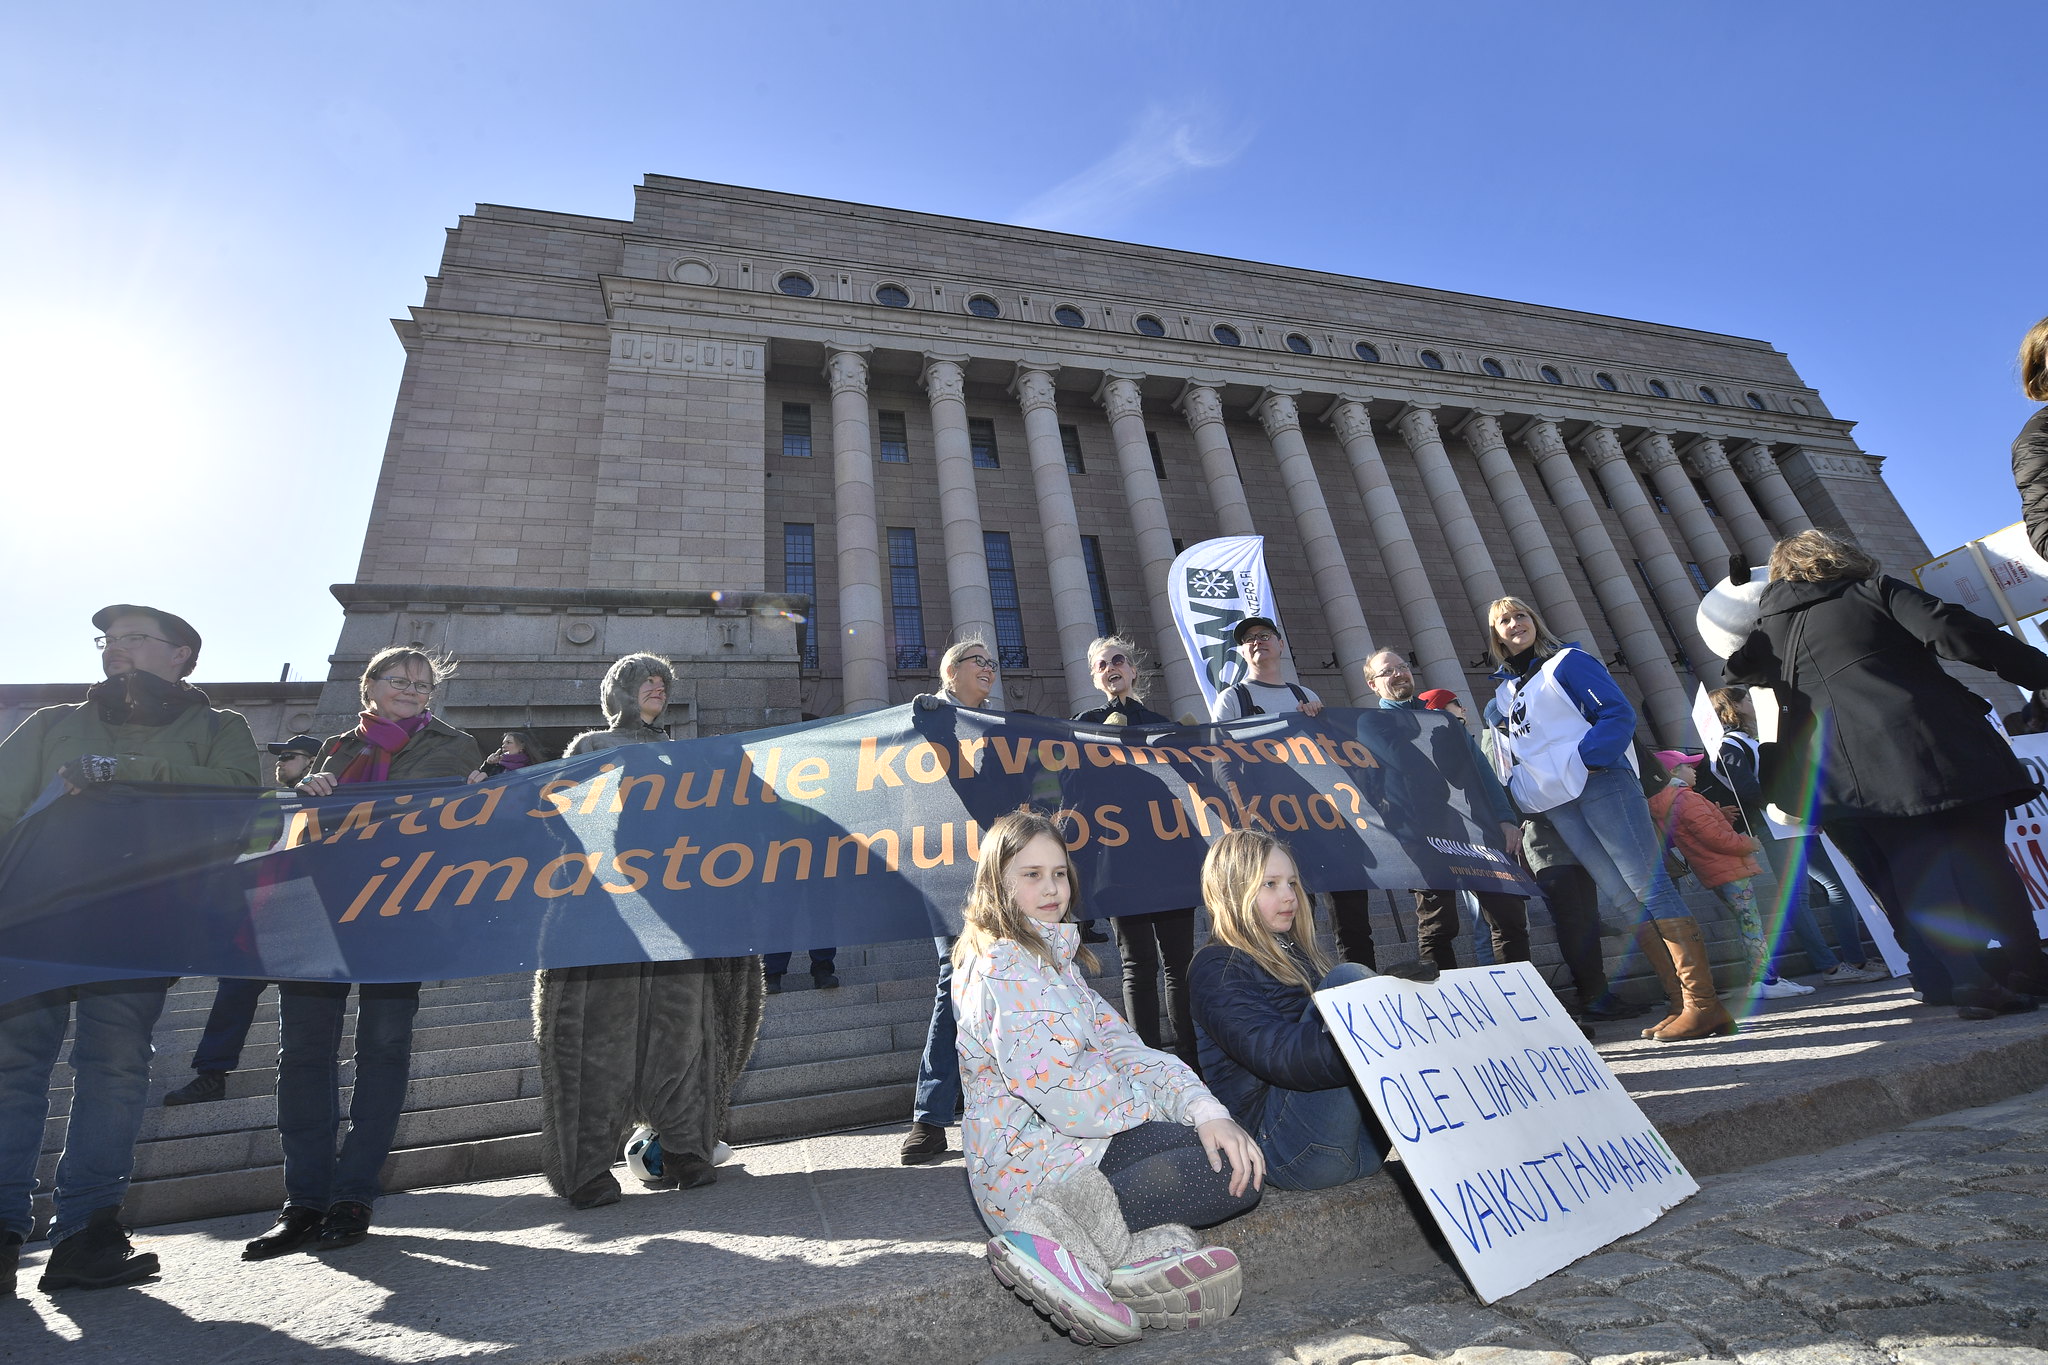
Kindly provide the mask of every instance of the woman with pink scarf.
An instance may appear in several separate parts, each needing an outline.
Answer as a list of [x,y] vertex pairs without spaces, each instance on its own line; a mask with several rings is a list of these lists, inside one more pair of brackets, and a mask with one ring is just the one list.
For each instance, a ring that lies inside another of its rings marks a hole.
[[[284,1154],[285,1205],[274,1227],[245,1246],[244,1260],[264,1260],[306,1247],[322,1251],[353,1245],[367,1237],[381,1168],[393,1144],[409,1078],[413,1022],[419,1003],[419,983],[361,983],[354,1040],[355,1075],[348,1136],[339,1144],[339,1055],[349,983],[284,981],[280,988],[280,1050],[278,1066],[278,1121]],[[310,796],[330,796],[339,785],[464,777],[481,763],[476,740],[436,718],[429,708],[433,692],[452,670],[452,664],[416,649],[396,646],[373,655],[361,678],[362,711],[357,729],[327,739],[297,791]]]

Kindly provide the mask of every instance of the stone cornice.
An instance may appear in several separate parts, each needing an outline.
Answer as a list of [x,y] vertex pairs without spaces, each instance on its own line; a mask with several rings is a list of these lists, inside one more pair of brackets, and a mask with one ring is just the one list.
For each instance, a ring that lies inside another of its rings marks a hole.
[[685,615],[771,614],[785,610],[808,612],[813,599],[800,594],[755,592],[598,588],[526,588],[522,587],[379,583],[343,583],[330,585],[330,592],[346,611],[375,611],[502,606],[564,610],[571,608],[647,608]]

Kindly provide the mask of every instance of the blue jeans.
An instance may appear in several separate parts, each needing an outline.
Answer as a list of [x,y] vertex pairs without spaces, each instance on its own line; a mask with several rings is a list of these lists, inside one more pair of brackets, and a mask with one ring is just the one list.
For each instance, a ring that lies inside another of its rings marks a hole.
[[[1304,1093],[1275,1086],[1269,1087],[1255,1136],[1267,1159],[1267,1182],[1281,1189],[1308,1190],[1331,1188],[1378,1172],[1387,1144],[1354,1087],[1346,1086]],[[1341,963],[1321,980],[1320,990],[1367,978],[1369,973],[1355,964]],[[1304,1009],[1304,1020],[1317,1015],[1313,1001]]]
[[355,1079],[349,1111],[349,1133],[335,1152],[339,1123],[339,1052],[349,983],[283,982],[280,987],[281,1040],[277,1083],[278,1121],[284,1155],[284,1176],[287,1205],[323,1210],[342,1200],[373,1204],[381,1192],[379,1174],[394,1141],[409,1078],[414,1017],[419,1005],[419,983],[367,983],[360,985],[355,1040]]
[[914,1120],[938,1126],[950,1126],[960,1103],[962,1088],[957,1046],[957,1027],[951,1000],[953,936],[938,936],[933,939],[940,960],[935,999],[916,1087],[913,1115]]
[[33,1228],[32,1200],[49,1107],[51,1074],[76,1002],[76,1032],[71,1056],[73,1097],[64,1150],[55,1175],[55,1219],[50,1236],[52,1245],[81,1230],[92,1212],[121,1205],[132,1176],[135,1144],[145,1112],[153,1028],[162,1012],[171,978],[97,983],[41,993],[0,1008],[0,1230],[27,1238]]
[[191,1062],[195,1073],[228,1072],[235,1069],[261,995],[270,983],[263,980],[223,978],[219,982],[204,1030]]
[[1661,841],[1651,820],[1640,783],[1633,771],[1624,766],[1591,771],[1580,796],[1543,813],[1568,848],[1594,879],[1605,899],[1620,907],[1640,906],[1639,918],[1672,919],[1693,917],[1665,869]]

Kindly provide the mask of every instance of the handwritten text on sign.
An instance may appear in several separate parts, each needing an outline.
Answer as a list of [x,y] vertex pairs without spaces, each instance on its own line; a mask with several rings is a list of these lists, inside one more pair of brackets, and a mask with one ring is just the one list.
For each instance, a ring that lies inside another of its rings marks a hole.
[[1378,1118],[1482,1300],[1491,1303],[1648,1224],[1699,1188],[1528,963],[1450,971],[1426,985],[1381,976],[1316,994],[1318,1007]]

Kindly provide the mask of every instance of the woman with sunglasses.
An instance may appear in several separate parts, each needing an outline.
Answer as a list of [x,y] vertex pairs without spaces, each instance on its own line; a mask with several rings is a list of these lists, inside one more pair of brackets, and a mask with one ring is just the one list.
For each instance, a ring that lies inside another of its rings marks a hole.
[[[1174,1052],[1192,1068],[1197,1063],[1188,981],[1189,966],[1194,952],[1195,910],[1191,907],[1115,917],[1112,921],[1123,966],[1123,996],[1126,1018],[1148,1048],[1162,1048],[1159,981],[1164,976],[1166,1009],[1175,1037]],[[1141,700],[1149,680],[1142,670],[1142,657],[1135,643],[1124,635],[1094,639],[1086,651],[1091,678],[1106,698],[1106,705],[1081,712],[1072,719],[1080,723],[1113,726],[1164,726],[1174,724],[1170,718],[1146,707]],[[1099,874],[1106,885],[1090,889],[1097,903],[1115,903],[1100,894],[1118,879],[1114,853],[1103,854]],[[1157,795],[1156,782],[1145,777],[1146,796]],[[1142,797],[1126,809],[1142,809]],[[1097,776],[1114,780],[1112,771]]]
[[[285,981],[281,983],[277,1108],[284,1158],[285,1205],[274,1227],[245,1246],[244,1260],[264,1260],[309,1246],[322,1251],[353,1245],[367,1237],[381,1170],[393,1144],[409,1078],[414,1017],[419,1005],[420,982],[360,984],[354,1043],[355,1074],[347,1137],[336,1147],[340,1119],[338,1058],[350,983]],[[453,670],[453,662],[410,647],[393,647],[373,655],[360,680],[363,709],[356,729],[327,739],[297,791],[306,796],[329,796],[341,785],[465,777],[481,764],[480,747],[471,736],[442,722],[428,709],[433,691]]]

